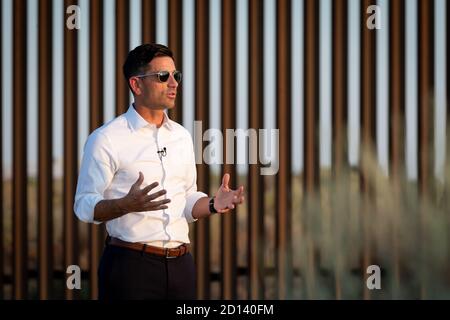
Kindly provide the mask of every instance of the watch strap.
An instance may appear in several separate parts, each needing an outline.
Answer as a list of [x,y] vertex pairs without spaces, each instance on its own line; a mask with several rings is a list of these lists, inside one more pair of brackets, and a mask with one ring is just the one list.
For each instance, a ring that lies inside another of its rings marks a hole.
[[218,213],[219,212],[215,209],[214,204],[215,197],[211,197],[209,201],[209,212],[212,214]]

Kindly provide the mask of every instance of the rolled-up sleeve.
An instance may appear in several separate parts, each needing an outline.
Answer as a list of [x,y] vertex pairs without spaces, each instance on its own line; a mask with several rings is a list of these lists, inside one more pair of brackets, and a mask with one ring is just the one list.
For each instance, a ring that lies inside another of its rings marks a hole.
[[116,170],[116,162],[112,148],[108,138],[102,133],[98,131],[94,131],[88,138],[84,148],[84,151],[78,179],[74,205],[74,210],[76,215],[80,220],[85,222],[98,224],[102,222],[94,221],[94,210],[97,203],[104,199],[104,192],[111,182]]
[[186,179],[186,187],[187,185],[186,194],[186,205],[184,211],[184,215],[188,223],[191,223],[196,221],[192,214],[192,210],[195,204],[200,198],[207,197],[208,195],[204,193],[197,190],[197,185],[196,181],[197,179],[195,158],[194,154],[192,138],[189,136],[188,143],[186,144],[190,146],[190,159],[187,172]]

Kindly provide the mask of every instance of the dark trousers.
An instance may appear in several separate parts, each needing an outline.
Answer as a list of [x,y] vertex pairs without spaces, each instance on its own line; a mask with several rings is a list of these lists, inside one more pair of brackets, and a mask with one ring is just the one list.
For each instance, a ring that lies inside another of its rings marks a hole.
[[98,272],[99,300],[134,299],[196,299],[196,290],[195,267],[192,255],[188,253],[180,257],[174,258],[168,258],[134,250],[110,245],[107,245],[104,250],[101,259]]

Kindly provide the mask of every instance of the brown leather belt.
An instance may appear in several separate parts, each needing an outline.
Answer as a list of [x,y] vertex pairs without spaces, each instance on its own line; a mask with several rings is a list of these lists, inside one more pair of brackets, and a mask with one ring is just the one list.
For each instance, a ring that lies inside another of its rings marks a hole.
[[182,256],[189,252],[189,247],[187,244],[183,244],[178,247],[174,248],[162,248],[148,245],[140,243],[136,243],[128,242],[118,239],[119,238],[110,237],[108,243],[110,245],[121,247],[143,252],[165,257],[168,258],[174,258]]

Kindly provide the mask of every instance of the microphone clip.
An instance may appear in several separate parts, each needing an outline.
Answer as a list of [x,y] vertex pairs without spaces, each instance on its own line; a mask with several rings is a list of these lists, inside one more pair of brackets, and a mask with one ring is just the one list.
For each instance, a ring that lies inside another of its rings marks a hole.
[[166,147],[161,148],[163,149],[157,151],[158,155],[161,157],[165,157],[167,155],[167,151]]

